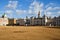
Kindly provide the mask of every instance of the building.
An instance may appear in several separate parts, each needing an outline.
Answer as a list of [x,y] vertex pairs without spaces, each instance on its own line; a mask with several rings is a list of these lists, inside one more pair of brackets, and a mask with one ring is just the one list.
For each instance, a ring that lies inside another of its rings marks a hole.
[[46,25],[47,20],[47,16],[43,15],[45,16],[41,17],[40,12],[39,10],[38,15],[38,17],[31,17],[30,20],[30,25],[38,25],[39,26]]
[[60,26],[60,16],[58,17],[54,17],[52,23],[52,25],[56,26]]
[[11,26],[16,25],[16,19],[12,18],[8,18],[8,25],[13,25]]
[[6,26],[8,23],[8,19],[5,13],[4,13],[0,19],[0,26]]
[[25,24],[30,25],[38,25],[39,26],[46,25],[47,20],[47,16],[43,15],[45,16],[41,17],[40,12],[39,10],[38,15],[38,17],[32,17],[28,18],[26,15],[26,20]]
[[24,19],[17,19],[16,22],[17,25],[21,25],[21,26],[25,25],[25,23]]
[[60,26],[60,15],[59,17],[49,18],[45,15],[44,14],[41,18],[41,14],[39,10],[38,15],[37,17],[33,17],[33,16],[29,18],[26,16],[26,19],[21,19],[20,17],[20,19],[8,18],[7,17],[5,13],[4,13],[0,19],[0,26],[5,26],[7,25],[12,26],[16,25],[20,26],[18,25],[25,26],[23,25],[34,26]]
[[46,25],[47,21],[47,16],[45,15],[42,17],[41,18],[40,12],[39,10],[38,15],[38,17],[34,17],[28,18],[26,15],[26,19],[19,19],[16,21],[18,25],[38,25],[39,26]]

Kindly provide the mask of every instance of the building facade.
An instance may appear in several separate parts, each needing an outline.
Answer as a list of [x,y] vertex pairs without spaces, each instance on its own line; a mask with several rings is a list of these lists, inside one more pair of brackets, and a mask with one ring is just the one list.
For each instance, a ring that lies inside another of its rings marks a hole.
[[25,25],[25,23],[24,19],[17,19],[16,22],[17,25],[21,25],[21,26]]
[[52,23],[52,25],[56,26],[60,26],[60,16],[58,17],[54,17]]
[[60,16],[55,18],[49,18],[45,15],[41,17],[40,12],[38,12],[38,17],[31,17],[29,18],[26,16],[25,22],[24,19],[18,19],[17,22],[19,25],[26,25],[31,26],[29,25],[34,26],[51,26],[49,25],[54,26],[60,26]]
[[0,26],[5,26],[3,25],[7,26],[6,25],[12,26],[11,25],[13,26],[16,25],[20,26],[18,25],[25,26],[23,25],[34,26],[60,26],[60,15],[59,17],[49,18],[45,15],[41,17],[40,11],[39,10],[38,15],[37,17],[32,17],[28,18],[26,15],[26,19],[23,19],[19,18],[21,19],[17,19],[11,18],[12,19],[8,18],[7,17],[5,13],[4,13],[0,19]]
[[8,25],[12,25],[10,26],[16,25],[16,19],[12,18],[8,18]]
[[4,13],[0,19],[0,26],[6,26],[8,23],[8,19],[5,13]]
[[28,18],[27,15],[25,20],[27,21],[21,20],[23,19],[18,19],[17,22],[18,23],[22,25],[27,25],[25,24],[30,25],[35,25],[39,26],[46,25],[47,19],[48,18],[44,15],[42,18],[40,15],[40,10],[38,13],[38,17],[34,17]]

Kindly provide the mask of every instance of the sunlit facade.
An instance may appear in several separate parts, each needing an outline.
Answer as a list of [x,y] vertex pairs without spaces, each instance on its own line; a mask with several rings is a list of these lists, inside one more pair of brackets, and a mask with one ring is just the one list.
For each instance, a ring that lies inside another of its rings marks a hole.
[[0,26],[6,26],[8,23],[8,19],[5,13],[4,13],[0,19]]

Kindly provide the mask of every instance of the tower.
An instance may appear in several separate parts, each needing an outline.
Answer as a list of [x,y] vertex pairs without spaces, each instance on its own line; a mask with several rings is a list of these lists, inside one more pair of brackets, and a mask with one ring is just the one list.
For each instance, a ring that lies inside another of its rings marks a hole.
[[40,18],[40,10],[38,13],[38,18]]
[[45,25],[46,27],[47,21],[47,17],[45,13],[44,16],[43,16]]
[[26,16],[26,19],[28,19],[28,16]]

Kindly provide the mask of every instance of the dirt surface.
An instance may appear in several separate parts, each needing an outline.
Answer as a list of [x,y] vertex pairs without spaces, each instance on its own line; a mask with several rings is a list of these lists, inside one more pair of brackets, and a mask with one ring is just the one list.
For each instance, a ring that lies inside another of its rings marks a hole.
[[31,27],[29,26],[30,27],[26,26],[25,27],[23,26],[0,26],[0,40],[60,40],[60,28],[50,28],[44,27],[40,26],[42,27],[38,26],[34,26],[36,27],[32,26]]

